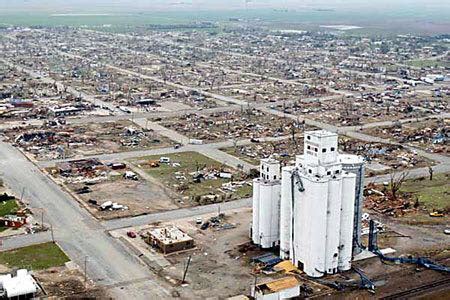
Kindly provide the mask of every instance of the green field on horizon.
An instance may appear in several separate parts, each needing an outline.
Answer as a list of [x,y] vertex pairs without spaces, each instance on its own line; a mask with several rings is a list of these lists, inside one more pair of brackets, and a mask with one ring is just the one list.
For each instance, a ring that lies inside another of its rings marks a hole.
[[251,21],[263,26],[278,28],[292,27],[303,28],[317,28],[321,25],[328,24],[354,25],[364,27],[360,30],[351,30],[344,33],[364,33],[369,32],[384,33],[401,33],[405,32],[446,33],[450,32],[450,24],[447,20],[448,12],[416,11],[410,7],[403,10],[364,12],[355,12],[350,9],[337,11],[333,10],[317,10],[312,9],[296,10],[255,9],[251,10],[221,10],[199,11],[155,11],[151,12],[147,11],[125,10],[94,8],[86,8],[77,10],[57,9],[50,11],[22,11],[16,10],[8,11],[0,9],[0,24],[4,26],[43,26],[47,27],[60,26],[73,26],[100,27],[107,25],[117,29],[150,25],[191,24],[195,22],[208,21],[226,23],[231,18],[237,18]]

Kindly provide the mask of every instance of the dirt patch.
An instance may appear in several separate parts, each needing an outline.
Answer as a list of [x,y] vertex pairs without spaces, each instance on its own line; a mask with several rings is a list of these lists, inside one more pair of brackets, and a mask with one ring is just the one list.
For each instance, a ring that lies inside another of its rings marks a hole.
[[78,270],[68,270],[65,266],[60,268],[53,268],[43,271],[38,272],[34,275],[43,288],[46,294],[46,296],[51,297],[64,298],[62,297],[79,298],[108,299],[111,297],[109,297],[105,289],[94,285],[93,283],[89,281],[85,284],[83,274]]
[[[79,195],[79,198],[89,205],[89,209],[97,218],[106,219],[110,219],[119,217],[123,217],[179,208],[180,206],[176,204],[170,199],[162,188],[156,185],[149,184],[142,179],[138,181],[122,179],[111,181],[106,181],[90,186],[91,192],[86,194]],[[102,211],[96,205],[88,204],[91,199],[96,201],[100,204],[107,201],[111,201],[126,206],[127,210],[116,210],[112,211],[108,210]],[[72,190],[78,189],[77,185],[70,185]]]

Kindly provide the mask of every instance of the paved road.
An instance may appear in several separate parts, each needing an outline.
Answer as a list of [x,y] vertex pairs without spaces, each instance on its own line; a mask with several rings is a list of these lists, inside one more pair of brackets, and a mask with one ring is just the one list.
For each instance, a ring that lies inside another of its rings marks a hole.
[[171,129],[164,127],[159,124],[155,122],[152,122],[145,118],[133,118],[132,120],[136,125],[140,127],[148,130],[152,130],[158,134],[162,136],[166,137],[180,144],[186,145],[189,144],[189,137],[188,137],[177,132]]
[[[118,285],[122,282],[145,279],[147,290],[143,292],[143,299],[167,297],[168,292],[160,282],[151,281],[152,273],[143,266],[140,261],[136,258],[121,244],[105,233],[105,228],[100,224],[83,208],[58,186],[44,175],[37,167],[23,157],[21,153],[11,146],[0,141],[0,167],[4,173],[4,181],[12,191],[20,191],[26,186],[26,199],[32,207],[43,208],[45,213],[44,222],[52,224],[54,229],[55,239],[74,262],[82,267],[85,257],[88,257],[88,272],[89,278],[100,284],[109,285],[114,284]],[[116,297],[122,297],[120,288],[116,288],[113,292]]]
[[45,232],[39,232],[41,233],[23,235],[4,237],[6,238],[1,238],[2,244],[0,247],[0,251],[4,251],[24,247],[36,244],[46,243],[52,241],[50,230]]
[[251,207],[252,201],[251,197],[234,201],[217,204],[206,205],[180,209],[151,214],[128,218],[116,219],[102,222],[103,226],[108,230],[113,230],[126,227],[140,226],[159,221],[161,222],[180,219],[184,218],[193,217],[216,212],[223,212],[241,208]]
[[398,123],[403,124],[408,123],[419,122],[428,120],[433,119],[441,119],[450,118],[450,113],[440,113],[442,114],[437,114],[424,117],[416,118],[409,118],[396,120],[382,121],[364,124],[365,125],[353,126],[346,126],[340,127],[341,130],[352,131],[356,131],[356,130],[373,128],[378,127],[389,127],[393,126]]

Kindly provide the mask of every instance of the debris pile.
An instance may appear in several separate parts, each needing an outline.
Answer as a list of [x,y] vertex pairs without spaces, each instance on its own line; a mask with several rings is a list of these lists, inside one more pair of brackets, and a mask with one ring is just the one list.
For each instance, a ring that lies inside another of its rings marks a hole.
[[380,191],[379,187],[374,184],[369,184],[366,188],[364,192],[365,195],[364,206],[366,209],[374,211],[378,213],[395,217],[400,217],[409,213],[416,212],[422,209],[420,206],[418,199],[414,199],[410,193],[399,193],[399,195],[393,196],[392,191],[390,191],[387,182]]
[[[209,228],[211,228],[217,231],[231,229],[236,228],[236,224],[226,222],[226,218],[225,214],[221,213],[217,216],[210,217],[207,221],[202,222],[198,222],[201,230],[205,230]],[[202,220],[197,220],[200,221]]]

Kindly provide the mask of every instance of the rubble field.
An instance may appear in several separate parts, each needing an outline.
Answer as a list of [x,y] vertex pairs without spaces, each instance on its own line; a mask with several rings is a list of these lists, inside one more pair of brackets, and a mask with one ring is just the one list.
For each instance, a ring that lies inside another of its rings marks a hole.
[[[310,81],[319,74],[320,70],[317,68],[310,66],[311,58],[316,59],[321,55],[319,53],[311,54],[312,53],[306,54],[302,51],[297,52],[294,63],[293,57],[289,57],[289,61],[293,63],[278,61],[276,60],[279,56],[273,60],[263,58],[258,56],[252,57],[241,56],[220,52],[219,51],[223,49],[215,49],[220,50],[212,54],[204,54],[203,61],[212,64],[219,62],[221,66],[239,72],[243,74],[248,73],[258,74],[263,78],[271,76],[286,80],[290,80],[300,82],[305,82]],[[232,51],[240,52],[241,48],[237,48]],[[278,55],[282,54],[277,51]],[[261,49],[257,50],[253,50],[260,51]]]
[[202,90],[214,92],[221,91],[228,86],[261,84],[264,80],[260,78],[243,74],[238,74],[214,65],[196,64],[192,64],[189,62],[182,62],[172,58],[159,65],[154,65],[141,67],[146,75],[158,77],[164,80],[192,87],[200,88]]
[[404,124],[397,124],[396,126],[388,127],[379,127],[363,130],[368,134],[392,140],[396,142],[409,144],[409,145],[417,147],[433,153],[439,153],[445,155],[450,155],[450,119],[432,119],[424,122],[412,122]]
[[226,166],[201,154],[194,152],[183,152],[167,155],[152,156],[133,159],[133,163],[148,174],[151,178],[161,184],[168,189],[175,191],[179,198],[181,204],[190,206],[201,205],[232,200],[251,196],[252,189],[251,184],[251,179],[243,172]]
[[206,143],[227,140],[252,139],[256,139],[264,137],[276,137],[291,134],[294,123],[291,119],[287,119],[274,116],[252,109],[251,110],[239,111],[222,112],[205,115],[199,113],[193,114],[188,114],[175,118],[166,119],[159,122],[162,126],[176,131],[187,136],[192,139],[199,140]]
[[148,181],[133,171],[133,167],[123,163],[105,163],[95,160],[84,160],[58,164],[58,166],[48,170],[59,184],[65,185],[71,192],[96,218],[103,219],[110,219],[140,215],[148,213],[179,208],[181,206],[173,200],[172,193],[159,185]]
[[316,87],[306,84],[301,85],[277,81],[269,81],[261,84],[238,87],[221,88],[220,90],[221,94],[235,98],[240,100],[244,100],[251,104],[251,103],[272,102],[295,100],[300,100],[301,98],[320,97],[332,95],[332,94],[322,87]]
[[[215,100],[209,97],[200,97],[196,95],[188,93],[183,90],[178,90],[158,81],[147,79],[131,73],[122,72],[109,67],[99,58],[95,55],[93,59],[87,59],[76,56],[66,56],[60,53],[55,52],[48,56],[44,57],[38,55],[40,50],[37,46],[36,53],[38,62],[30,61],[20,56],[16,57],[10,57],[12,61],[18,62],[28,68],[35,70],[41,74],[43,78],[49,76],[52,78],[47,85],[59,93],[54,96],[59,96],[68,90],[69,86],[78,93],[83,93],[94,99],[112,103],[117,107],[123,107],[133,112],[163,110],[167,102],[173,102],[186,105],[190,107],[205,108],[217,107],[218,105]],[[68,104],[66,101],[59,104]],[[31,78],[30,81],[38,81]]]
[[[195,92],[188,92],[181,89],[174,88],[158,81],[143,78],[137,75],[120,72],[110,68],[104,67],[102,63],[98,61],[74,64],[69,75],[66,74],[64,81],[65,84],[89,95],[95,95],[95,98],[107,102],[111,102],[115,105],[121,107],[126,107],[131,111],[135,112],[144,111],[158,111],[167,109],[167,103],[178,103],[182,109],[184,104],[188,108],[212,108],[218,106],[217,102],[210,97],[202,96]],[[141,65],[142,70],[146,70]]]
[[151,130],[142,129],[130,121],[125,120],[114,122],[75,124],[68,125],[58,120],[53,121],[49,121],[44,125],[39,127],[33,126],[29,126],[18,129],[9,129],[4,132],[9,140],[36,160],[47,160],[71,158],[75,158],[89,155],[93,155],[163,147],[173,145],[173,142],[166,138]]
[[[434,164],[432,162],[400,146],[380,143],[362,141],[345,137],[341,137],[339,141],[339,150],[344,153],[362,155],[366,162],[366,176],[370,177],[375,175],[388,173],[394,170],[405,170],[409,168],[416,168],[429,166]],[[260,159],[272,156],[285,163],[295,160],[295,156],[303,152],[303,137],[296,137],[295,143],[291,138],[287,138],[280,141],[254,143],[247,145],[226,148],[222,150],[247,162],[258,166]]]
[[375,175],[389,173],[393,171],[400,171],[415,168],[425,167],[434,165],[434,162],[415,153],[399,145],[394,145],[386,143],[369,142],[343,137],[341,137],[339,141],[339,147],[342,152],[352,154],[363,156],[366,162],[366,176],[370,177]]
[[13,97],[15,98],[32,99],[58,97],[63,91],[60,90],[56,84],[45,82],[41,80],[32,78],[22,71],[14,67],[4,64],[0,61],[0,99],[7,99]]
[[0,64],[0,120],[9,121],[22,121],[32,119],[44,119],[52,115],[59,109],[67,109],[71,108],[73,113],[82,114],[101,114],[102,112],[89,103],[84,102],[66,91],[63,87],[51,81],[45,81],[41,79],[35,79],[20,71],[15,68]]
[[400,119],[419,118],[429,116],[435,113],[431,110],[415,106],[407,99],[397,99],[393,96],[389,97],[374,93],[368,93],[357,97],[344,97],[340,100],[328,101],[314,101],[307,103],[297,103],[281,105],[277,105],[276,109],[287,113],[301,116],[330,124],[344,126],[356,126],[374,122],[387,121],[395,121]]
[[258,166],[261,159],[271,157],[275,158],[283,163],[287,163],[295,159],[295,155],[303,152],[303,148],[304,144],[303,137],[295,137],[295,141],[291,138],[287,138],[283,140],[279,141],[268,142],[258,143],[254,143],[247,145],[232,147],[221,149],[227,153],[237,157],[253,165]]

